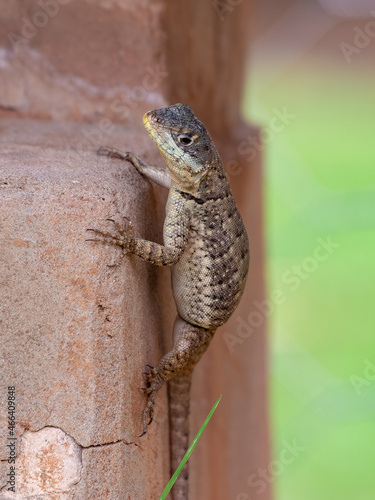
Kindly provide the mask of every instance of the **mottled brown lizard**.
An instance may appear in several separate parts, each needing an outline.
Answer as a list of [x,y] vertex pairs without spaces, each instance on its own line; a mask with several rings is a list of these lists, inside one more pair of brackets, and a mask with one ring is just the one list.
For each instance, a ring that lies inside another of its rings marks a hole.
[[[249,248],[247,235],[229,185],[221,159],[206,128],[194,115],[191,109],[183,103],[147,112],[143,117],[146,130],[157,146],[167,166],[166,170],[150,166],[131,153],[103,147],[97,153],[129,161],[143,175],[169,189],[163,233],[164,245],[135,237],[130,230],[113,221],[118,234],[90,229],[104,239],[98,240],[123,247],[124,253],[132,253],[155,265],[172,267],[172,288],[178,314],[174,326],[174,341],[172,349],[146,375],[147,386],[144,390],[148,398],[143,415],[143,432],[147,432],[147,425],[152,422],[156,394],[165,381],[169,381],[171,464],[172,474],[185,454],[189,440],[189,391],[193,369],[207,348],[217,328],[228,320],[238,304],[243,293],[249,265]],[[185,466],[172,491],[174,500],[186,500],[188,496],[188,472]]]

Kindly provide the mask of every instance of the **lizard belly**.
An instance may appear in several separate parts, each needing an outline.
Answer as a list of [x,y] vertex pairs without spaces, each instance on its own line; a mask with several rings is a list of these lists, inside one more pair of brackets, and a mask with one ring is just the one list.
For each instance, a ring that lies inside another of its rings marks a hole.
[[240,216],[235,226],[236,230],[231,234],[224,236],[222,231],[209,231],[203,236],[198,233],[193,233],[180,260],[172,269],[172,283],[174,296],[178,312],[185,321],[206,328],[215,328],[225,323],[229,318],[238,304],[242,295],[247,275],[249,263],[249,255],[247,235],[241,221]]

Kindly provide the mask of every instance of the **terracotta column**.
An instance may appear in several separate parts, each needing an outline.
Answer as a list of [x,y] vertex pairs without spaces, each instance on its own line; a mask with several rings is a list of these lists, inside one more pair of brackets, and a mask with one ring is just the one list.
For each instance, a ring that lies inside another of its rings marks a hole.
[[157,401],[155,421],[144,438],[139,438],[144,398],[139,389],[145,364],[156,362],[169,346],[175,312],[168,269],[157,269],[134,257],[126,257],[116,269],[107,266],[119,260],[120,250],[87,242],[86,227],[106,227],[105,218],[129,216],[138,235],[161,243],[166,192],[144,179],[126,163],[96,156],[95,150],[103,144],[133,151],[152,165],[164,165],[142,126],[142,114],[149,109],[179,102],[189,104],[211,132],[228,169],[229,178],[249,232],[252,256],[251,269],[245,296],[230,322],[222,327],[195,372],[193,384],[191,433],[193,437],[219,394],[224,394],[220,405],[190,461],[192,499],[239,500],[270,498],[269,485],[260,493],[252,484],[259,470],[269,465],[267,406],[265,320],[263,275],[261,159],[245,145],[257,138],[258,129],[241,121],[240,104],[246,58],[253,19],[253,2],[232,0],[203,2],[196,0],[121,0],[39,0],[0,0],[1,15],[0,24],[0,304],[1,310],[0,365],[0,499],[13,498],[8,490],[9,456],[8,387],[15,387],[16,498],[93,499],[101,498],[142,500],[158,498],[169,478],[167,393],[164,387]]

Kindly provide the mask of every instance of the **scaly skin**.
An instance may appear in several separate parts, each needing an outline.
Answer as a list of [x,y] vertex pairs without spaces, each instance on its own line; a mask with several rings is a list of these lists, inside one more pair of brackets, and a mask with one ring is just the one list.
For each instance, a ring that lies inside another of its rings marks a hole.
[[[151,167],[132,154],[104,147],[97,152],[126,160],[133,164],[141,174],[168,188],[169,192],[164,225],[164,245],[134,237],[130,230],[124,230],[114,221],[118,234],[106,233],[96,230],[90,230],[103,237],[102,241],[122,246],[125,254],[132,253],[153,264],[163,266],[172,266],[172,289],[178,313],[174,328],[174,346],[146,376],[148,401],[143,415],[143,432],[147,432],[147,425],[151,422],[156,394],[165,381],[169,380],[170,414],[171,468],[173,473],[185,453],[189,439],[189,391],[192,371],[207,348],[216,329],[227,321],[237,306],[243,293],[249,265],[249,248],[247,235],[229,185],[221,159],[205,127],[195,116],[187,105],[176,104],[169,107],[150,111],[144,115],[145,128],[157,146],[167,166],[167,170]],[[188,496],[188,475],[186,466],[172,490],[174,500],[186,500]]]

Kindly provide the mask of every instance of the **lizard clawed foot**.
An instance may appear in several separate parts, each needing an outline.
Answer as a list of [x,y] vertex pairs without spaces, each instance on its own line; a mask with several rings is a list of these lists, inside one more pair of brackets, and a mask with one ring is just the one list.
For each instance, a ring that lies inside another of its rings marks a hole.
[[119,150],[105,146],[101,146],[97,151],[98,155],[121,159],[125,160],[128,158],[129,154],[128,152],[123,152]]
[[[126,229],[122,226],[116,221],[112,219],[105,219],[108,221],[113,223],[116,229],[118,234],[109,232],[105,232],[97,229],[89,228],[85,230],[90,231],[101,237],[102,238],[94,238],[86,239],[86,241],[90,241],[98,243],[110,244],[116,246],[120,246],[124,249],[121,258],[125,255],[132,252],[134,245],[135,240],[133,234],[133,226],[131,221],[126,217],[123,218],[126,220]],[[118,263],[108,266],[111,267],[117,267]]]
[[145,365],[151,370],[146,372],[145,371],[146,388],[141,388],[145,395],[147,395],[148,399],[145,409],[144,409],[142,421],[143,423],[143,431],[139,438],[147,433],[148,424],[149,426],[153,420],[154,414],[154,407],[156,395],[159,390],[163,385],[164,381],[160,375],[154,367],[150,365]]

